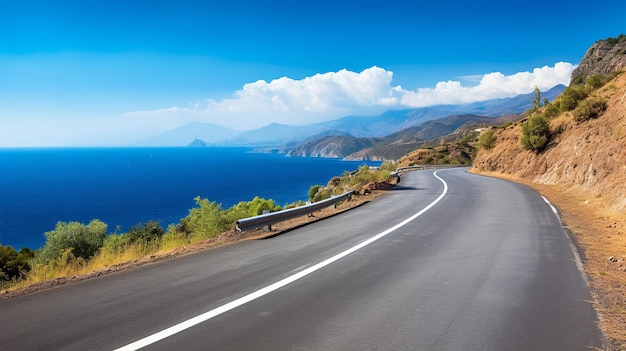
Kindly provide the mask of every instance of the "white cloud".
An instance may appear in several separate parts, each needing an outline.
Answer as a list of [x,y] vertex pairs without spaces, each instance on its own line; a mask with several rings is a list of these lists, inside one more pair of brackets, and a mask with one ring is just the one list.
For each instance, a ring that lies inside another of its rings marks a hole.
[[403,95],[402,104],[407,106],[420,107],[441,104],[458,104],[469,103],[491,99],[511,97],[532,92],[536,86],[541,90],[545,90],[560,84],[568,85],[571,74],[575,66],[565,62],[559,62],[553,67],[544,66],[540,68],[536,68],[531,72],[520,72],[507,76],[499,72],[488,73],[482,76],[478,85],[471,87],[463,87],[459,81],[439,82],[434,89],[428,88],[408,91]]
[[475,80],[480,78],[477,86],[465,87],[458,81],[438,82],[434,88],[420,88],[416,90],[406,90],[399,86],[392,86],[393,72],[375,66],[357,73],[346,70],[318,74],[299,80],[283,77],[268,82],[261,80],[244,85],[242,89],[235,92],[233,97],[219,101],[211,100],[185,107],[173,107],[152,111],[129,112],[126,116],[137,118],[181,123],[187,121],[197,120],[219,124],[241,130],[252,129],[274,122],[294,125],[312,123],[337,118],[351,114],[375,114],[390,109],[430,106],[440,104],[459,104],[513,96],[533,92],[535,85],[542,90],[548,89],[558,84],[568,84],[574,65],[564,62],[560,62],[551,67],[547,66],[536,68],[531,72],[520,72],[508,76],[498,72],[489,73],[480,77],[472,76]]

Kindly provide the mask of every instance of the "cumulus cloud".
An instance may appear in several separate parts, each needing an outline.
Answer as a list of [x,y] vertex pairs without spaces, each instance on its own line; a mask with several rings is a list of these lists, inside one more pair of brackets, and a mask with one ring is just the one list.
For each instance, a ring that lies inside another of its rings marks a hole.
[[575,66],[565,62],[560,62],[551,67],[547,66],[536,68],[531,72],[520,72],[507,76],[499,72],[490,73],[483,75],[478,84],[472,87],[464,87],[457,81],[439,82],[434,89],[429,88],[419,89],[415,91],[406,91],[402,97],[401,104],[406,106],[417,107],[430,106],[440,104],[462,104],[498,98],[504,98],[532,92],[536,86],[541,90],[546,90],[560,84],[568,84],[571,74]]
[[568,84],[574,65],[564,62],[560,62],[551,67],[547,66],[536,68],[531,72],[520,72],[508,76],[496,71],[480,76],[471,76],[480,83],[471,87],[464,86],[458,81],[438,82],[434,88],[420,88],[416,90],[405,90],[400,86],[392,86],[393,72],[375,66],[359,72],[343,70],[315,75],[298,80],[284,77],[267,82],[262,80],[246,84],[231,97],[217,101],[211,100],[185,107],[172,107],[158,110],[130,112],[127,116],[147,118],[160,120],[167,119],[181,121],[197,120],[219,124],[242,130],[256,128],[274,122],[293,125],[313,123],[345,116],[351,114],[374,114],[390,109],[421,107],[443,104],[462,104],[497,98],[503,98],[531,92],[537,87],[543,91],[559,84]]

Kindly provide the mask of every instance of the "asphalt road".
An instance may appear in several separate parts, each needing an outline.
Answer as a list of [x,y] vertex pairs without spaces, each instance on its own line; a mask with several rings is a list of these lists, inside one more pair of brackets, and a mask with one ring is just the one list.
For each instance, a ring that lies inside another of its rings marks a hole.
[[244,242],[89,280],[32,295],[0,301],[0,350],[104,350],[144,348],[148,350],[584,350],[602,346],[602,336],[586,285],[570,241],[559,220],[542,197],[523,186],[506,181],[468,174],[462,169],[415,171],[404,176],[400,187],[362,207],[270,239]]

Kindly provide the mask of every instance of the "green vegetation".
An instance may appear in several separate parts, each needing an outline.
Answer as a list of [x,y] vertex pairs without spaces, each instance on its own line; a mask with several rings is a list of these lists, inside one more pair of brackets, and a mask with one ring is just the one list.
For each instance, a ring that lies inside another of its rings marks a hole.
[[[56,278],[84,274],[99,270],[103,270],[122,263],[140,260],[144,257],[206,240],[233,229],[237,220],[258,215],[266,211],[272,212],[281,210],[281,206],[275,204],[274,200],[256,197],[251,201],[243,201],[227,209],[222,209],[221,205],[204,198],[195,197],[196,206],[176,225],[172,224],[165,231],[156,220],[134,226],[126,233],[107,233],[108,226],[96,218],[86,225],[78,222],[58,222],[54,230],[45,233],[46,243],[39,251],[32,251],[26,248],[17,253],[11,246],[0,246],[0,287],[4,288]],[[370,169],[367,165],[361,166],[357,172],[347,172],[340,177],[333,177],[330,188],[319,185],[313,186],[309,191],[309,196],[314,202],[350,190],[358,191],[369,182],[390,180],[396,165],[390,162],[384,162],[380,169]],[[305,204],[303,200],[285,207],[294,207]]]
[[320,189],[323,188],[323,185],[315,185],[311,186],[308,192],[308,197],[310,201],[315,202],[314,200]]
[[595,90],[605,85],[608,80],[608,78],[603,75],[598,73],[593,75],[588,78],[586,83],[591,89]]
[[550,131],[548,118],[541,114],[537,113],[530,116],[526,121],[522,123],[522,134],[521,143],[525,149],[537,152],[544,150],[550,140],[551,133]]
[[574,80],[573,84],[566,88],[562,94],[551,103],[545,101],[542,105],[540,94],[535,88],[535,97],[533,100],[533,108],[526,112],[529,116],[527,120],[522,123],[522,134],[521,143],[525,149],[540,152],[548,145],[553,134],[550,129],[550,119],[557,116],[562,113],[572,111],[573,119],[580,122],[599,117],[606,110],[607,106],[606,100],[599,96],[594,95],[595,91],[604,86],[622,72],[617,71],[607,77],[601,74],[596,74],[592,75],[585,81],[580,77]]
[[579,102],[583,100],[589,95],[589,91],[585,86],[581,85],[571,85],[564,90],[560,97],[559,103],[561,112],[565,112],[573,110],[577,106]]
[[532,101],[533,103],[533,107],[527,112],[530,114],[534,113],[540,109],[541,107],[549,104],[549,102],[545,97],[542,101],[541,94],[541,92],[537,86],[535,86],[534,91],[534,97]]
[[31,269],[29,262],[34,256],[36,254],[28,248],[21,249],[19,253],[11,246],[4,246],[0,245],[0,286],[1,286],[8,282],[14,282],[24,277],[27,272]]
[[496,144],[497,140],[497,136],[496,136],[494,131],[490,129],[485,131],[479,135],[478,140],[478,144],[479,148],[487,150],[494,148]]
[[46,264],[59,257],[70,254],[77,258],[81,258],[86,260],[93,256],[96,252],[103,244],[107,234],[107,225],[99,220],[92,220],[89,224],[85,225],[78,222],[72,222],[68,223],[62,222],[58,222],[55,229],[44,234],[47,240],[45,245],[42,249],[38,251],[37,260],[39,263]]
[[606,40],[609,44],[613,46],[619,43],[620,41],[625,40],[626,40],[626,35],[622,34],[620,34],[617,38],[613,38],[611,37],[606,39]]
[[607,103],[605,99],[597,96],[593,96],[588,98],[583,101],[575,108],[573,112],[573,119],[579,122],[586,121],[590,119],[597,118],[608,108]]

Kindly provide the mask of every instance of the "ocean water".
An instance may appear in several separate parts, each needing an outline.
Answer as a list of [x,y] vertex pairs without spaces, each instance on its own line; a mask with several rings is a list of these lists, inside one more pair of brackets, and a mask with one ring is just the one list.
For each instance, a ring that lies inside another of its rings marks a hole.
[[[164,228],[171,223],[178,223],[195,205],[194,197],[200,196],[216,202],[227,208],[239,202],[252,200],[256,196],[274,200],[280,205],[306,199],[310,185],[325,184],[334,176],[357,169],[364,161],[344,161],[336,159],[287,157],[275,154],[252,153],[248,148],[39,148],[33,149],[0,149],[0,244],[12,246],[18,250],[24,247],[38,249],[45,243],[44,233],[54,229],[57,222],[77,221],[85,224],[94,219],[99,219],[109,225],[109,232],[126,232],[134,225],[156,219]],[[373,166],[380,163],[368,162]]]

